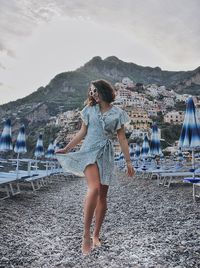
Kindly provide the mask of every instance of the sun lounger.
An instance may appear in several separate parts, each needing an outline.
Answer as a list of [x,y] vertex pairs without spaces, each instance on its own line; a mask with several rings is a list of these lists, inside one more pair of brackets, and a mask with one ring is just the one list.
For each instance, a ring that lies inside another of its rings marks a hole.
[[[47,181],[44,179],[47,178],[45,169],[44,171],[40,171],[40,174],[35,175],[31,176],[28,176],[26,171],[22,171],[18,173],[14,172],[0,172],[0,184],[2,191],[6,192],[6,196],[0,199],[4,199],[10,197],[11,195],[15,195],[20,193],[20,182],[30,182],[33,190],[35,191],[36,190],[47,184]],[[16,189],[15,191],[14,185],[16,185]]]
[[[56,162],[49,161],[45,161],[42,163],[47,165],[45,169],[32,169],[35,160],[29,159],[22,159],[22,162],[28,163],[28,169],[26,170],[13,170],[9,172],[0,172],[0,190],[6,193],[5,194],[1,199],[4,199],[10,197],[11,195],[15,195],[20,193],[20,183],[25,182],[31,183],[31,184],[33,191],[35,191],[39,189],[43,186],[47,185],[48,182],[50,182],[50,175],[59,174],[63,173],[62,167],[61,169],[60,166],[56,167]],[[11,159],[12,162],[15,159]]]
[[170,185],[172,181],[173,178],[176,178],[181,177],[179,178],[190,177],[188,176],[192,177],[193,175],[193,173],[191,172],[163,172],[165,173],[160,173],[159,178],[160,176],[160,182],[163,182],[159,184],[162,184],[167,187],[170,187]]
[[197,195],[196,192],[197,187],[199,187],[200,185],[200,176],[196,177],[197,176],[193,177],[185,178],[184,179],[183,181],[187,183],[191,183],[190,184],[192,183],[193,187],[193,198],[194,202],[196,201],[196,197],[200,198],[200,195]]
[[[4,175],[6,176],[1,175],[0,178],[0,182],[1,192],[6,192],[6,196],[2,197],[1,200],[6,198],[10,197],[11,193],[13,195],[16,195],[20,193],[19,181],[17,179],[16,181],[16,176],[9,176],[11,177]],[[16,189],[14,188],[14,184],[16,184]]]
[[197,195],[196,192],[197,188],[199,188],[200,187],[200,183],[193,183],[193,200],[196,201],[196,197],[199,198],[200,198],[200,194]]
[[44,179],[46,176],[43,175],[45,174],[40,174],[42,175],[33,176],[25,179],[25,182],[30,182],[32,187],[33,191],[39,190],[41,187],[46,185],[46,183]]

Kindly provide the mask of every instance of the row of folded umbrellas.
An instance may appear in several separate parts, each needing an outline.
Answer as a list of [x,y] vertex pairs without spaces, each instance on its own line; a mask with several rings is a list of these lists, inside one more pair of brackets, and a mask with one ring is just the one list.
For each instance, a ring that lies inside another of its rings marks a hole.
[[[147,136],[145,134],[144,140],[142,145],[142,149],[141,150],[139,144],[136,145],[135,155],[138,157],[140,156],[140,152],[143,158],[147,157],[152,156],[162,155],[158,133],[158,129],[156,124],[155,123],[152,127],[152,136],[150,145],[149,146],[149,141]],[[0,144],[0,151],[6,151],[13,150],[12,138],[11,129],[11,122],[8,118],[5,122],[2,134],[1,133]],[[36,143],[36,145],[34,155],[37,157],[45,155],[47,158],[51,158],[54,157],[55,151],[60,148],[58,143],[54,144],[52,140],[47,149],[46,155],[44,152],[44,150],[42,134],[40,134]],[[14,151],[19,154],[20,153],[26,153],[27,151],[26,144],[25,129],[24,125],[22,125],[19,131],[14,148]],[[134,148],[132,146],[130,152],[131,156],[132,156],[134,152]]]
[[[195,149],[200,149],[200,126],[197,117],[196,109],[192,97],[188,97],[187,104],[185,116],[180,136],[179,143],[179,148],[182,149],[191,150],[193,153]],[[157,125],[153,124],[152,128],[152,132],[150,144],[147,136],[145,136],[143,142],[141,150],[139,144],[136,145],[135,152],[132,147],[130,150],[131,155],[134,153],[136,157],[142,156],[144,158],[159,156],[163,156],[161,149],[160,142]],[[10,119],[7,119],[4,124],[4,127],[0,139],[0,151],[6,151],[13,150],[11,130],[11,123]],[[48,147],[47,151],[45,155],[43,143],[42,134],[40,134],[37,141],[34,154],[36,157],[44,155],[49,158],[54,157],[54,152],[59,148],[59,144],[54,144],[52,140]],[[19,131],[19,133],[14,147],[14,151],[19,154],[27,152],[26,145],[25,132],[25,128],[23,124]],[[194,159],[194,152],[193,157]]]
[[[194,150],[200,150],[200,124],[199,124],[195,105],[192,97],[189,97],[187,101],[185,115],[179,140],[179,149],[177,153],[180,160],[183,156],[181,149],[182,150],[192,151],[192,162],[194,167],[194,156],[195,158]],[[152,132],[150,144],[147,136],[145,136],[141,148],[139,144],[136,144],[136,147],[130,146],[129,151],[130,149],[130,155],[132,158],[132,160],[136,160],[140,158],[144,160],[148,158],[154,158],[157,156],[164,157],[161,149],[157,126],[154,123],[152,127]],[[119,155],[115,155],[115,160],[119,160],[124,158],[121,152]]]
[[[45,155],[45,157],[50,158],[54,158],[55,156],[55,151],[59,149],[59,143],[54,144],[53,140],[50,142],[48,147],[46,153],[45,152],[43,144],[43,138],[42,134],[39,134],[36,144],[34,154],[35,158],[40,157]],[[5,152],[13,150],[12,134],[11,127],[11,120],[7,119],[4,124],[4,126],[0,139],[0,151],[4,151]],[[14,150],[18,155],[18,157],[20,153],[25,153],[27,152],[26,141],[25,133],[25,129],[24,125],[22,125],[19,130],[19,132],[15,143]]]

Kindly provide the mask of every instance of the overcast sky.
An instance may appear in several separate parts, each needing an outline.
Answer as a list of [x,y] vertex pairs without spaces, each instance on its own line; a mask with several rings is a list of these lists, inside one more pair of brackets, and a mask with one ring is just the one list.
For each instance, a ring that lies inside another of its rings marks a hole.
[[44,0],[0,0],[0,104],[26,96],[41,86],[45,86],[58,73],[75,69],[81,66],[95,56],[100,55],[103,59],[108,56],[114,55],[123,60],[145,66],[159,66],[165,70],[191,70],[197,68],[200,64],[199,50],[200,42],[200,23],[199,16],[200,0],[122,0]]

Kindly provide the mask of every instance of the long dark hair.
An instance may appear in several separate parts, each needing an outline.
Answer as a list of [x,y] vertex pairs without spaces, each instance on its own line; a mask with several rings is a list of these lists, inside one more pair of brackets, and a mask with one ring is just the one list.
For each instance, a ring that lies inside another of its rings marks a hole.
[[[113,86],[107,81],[102,79],[98,79],[100,80],[91,81],[91,82],[97,90],[98,94],[101,96],[102,100],[108,103],[110,103],[114,101],[115,99],[115,90]],[[94,98],[91,96],[89,94],[90,86],[88,89],[87,97],[88,97],[84,103],[89,105],[92,106],[96,105],[97,104]]]

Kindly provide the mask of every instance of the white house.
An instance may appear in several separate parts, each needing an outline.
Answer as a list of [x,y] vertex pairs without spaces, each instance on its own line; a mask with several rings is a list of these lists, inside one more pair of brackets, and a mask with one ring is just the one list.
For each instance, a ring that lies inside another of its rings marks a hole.
[[168,112],[165,116],[164,114],[164,122],[174,124],[182,124],[184,119],[184,112],[182,111],[170,111],[172,112]]

